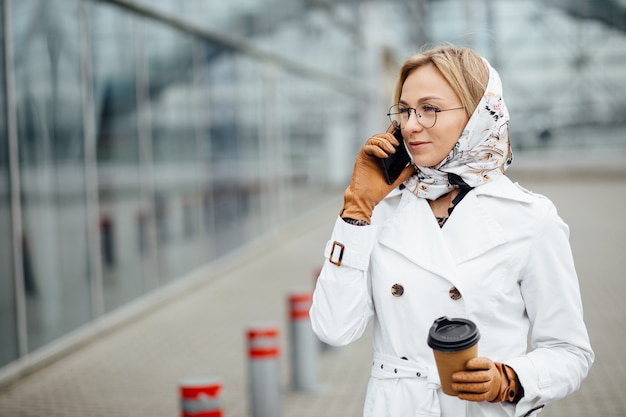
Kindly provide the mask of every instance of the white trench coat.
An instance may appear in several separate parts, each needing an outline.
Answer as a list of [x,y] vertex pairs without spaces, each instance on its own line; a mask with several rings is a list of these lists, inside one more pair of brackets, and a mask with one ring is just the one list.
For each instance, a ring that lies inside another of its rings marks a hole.
[[[325,251],[326,261],[317,282],[310,314],[313,328],[320,339],[332,345],[345,345],[359,338],[373,318],[374,358],[364,409],[364,417],[437,416],[447,417],[480,416],[515,416],[534,415],[533,409],[562,398],[576,390],[592,365],[594,357],[584,322],[579,286],[569,243],[569,230],[548,198],[526,191],[504,176],[471,191],[459,204],[443,228],[439,227],[427,202],[405,189],[396,188],[375,208],[371,226],[353,226],[338,218]],[[435,319],[442,316],[468,318],[476,323],[480,332],[479,355],[511,366],[516,372],[526,394],[518,404],[464,401],[442,393],[432,353],[426,342],[429,329]]]

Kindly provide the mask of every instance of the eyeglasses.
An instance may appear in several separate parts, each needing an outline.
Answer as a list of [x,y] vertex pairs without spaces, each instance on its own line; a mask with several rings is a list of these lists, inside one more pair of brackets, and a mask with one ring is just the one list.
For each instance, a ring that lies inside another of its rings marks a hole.
[[425,104],[418,108],[419,109],[407,107],[401,104],[397,104],[392,106],[387,114],[391,122],[396,121],[399,126],[404,126],[408,121],[412,112],[416,114],[417,122],[426,129],[430,129],[436,124],[437,118],[437,114],[441,112],[464,109],[464,106],[450,109],[439,110],[431,105]]

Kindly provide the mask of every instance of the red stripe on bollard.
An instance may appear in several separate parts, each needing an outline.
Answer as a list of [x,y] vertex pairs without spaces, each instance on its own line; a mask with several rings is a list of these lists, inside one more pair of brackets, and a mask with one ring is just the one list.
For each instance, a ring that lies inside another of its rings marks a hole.
[[309,311],[311,307],[312,301],[312,294],[308,293],[299,293],[297,294],[293,294],[289,297],[290,313],[290,317],[292,320],[305,319],[309,319]]
[[248,337],[249,339],[260,338],[273,338],[278,337],[279,332],[277,328],[271,327],[267,327],[269,328],[260,328],[250,329],[248,332]]
[[224,417],[221,405],[221,398],[222,386],[219,380],[215,378],[186,378],[179,382],[181,409],[181,417]]
[[290,316],[291,320],[309,319],[309,310],[305,310],[307,311],[291,311]]
[[275,327],[258,327],[253,329],[249,329],[247,333],[248,337],[248,352],[250,359],[260,359],[277,358],[280,353],[278,342],[279,329]]
[[279,348],[258,348],[254,349],[250,348],[249,351],[249,358],[254,359],[275,358],[279,356],[280,352]]
[[200,394],[204,394],[210,397],[217,397],[220,393],[222,389],[221,385],[210,385],[205,387],[186,387],[184,385],[181,389],[182,397],[186,399],[194,399],[200,395]]
[[222,411],[220,410],[216,410],[218,411],[209,411],[201,412],[190,414],[183,414],[184,417],[223,417],[224,415]]

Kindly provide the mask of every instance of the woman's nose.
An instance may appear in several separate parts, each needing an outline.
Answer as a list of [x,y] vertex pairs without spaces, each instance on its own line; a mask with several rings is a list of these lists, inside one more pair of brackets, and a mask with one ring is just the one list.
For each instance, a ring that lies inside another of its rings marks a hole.
[[412,110],[409,110],[408,118],[403,127],[403,130],[410,131],[420,131],[424,129],[424,128],[420,123],[419,124],[417,111],[414,109],[410,109]]

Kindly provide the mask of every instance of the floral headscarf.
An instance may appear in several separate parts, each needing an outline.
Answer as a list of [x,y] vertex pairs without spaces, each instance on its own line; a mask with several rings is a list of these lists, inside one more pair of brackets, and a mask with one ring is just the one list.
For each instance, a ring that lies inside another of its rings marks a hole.
[[469,120],[457,142],[447,157],[436,166],[428,167],[417,166],[417,183],[414,176],[404,183],[410,189],[419,197],[434,200],[455,188],[476,187],[500,177],[512,162],[512,154],[508,136],[509,114],[502,96],[502,84],[498,73],[487,61],[483,59],[489,70],[489,80],[483,96]]

